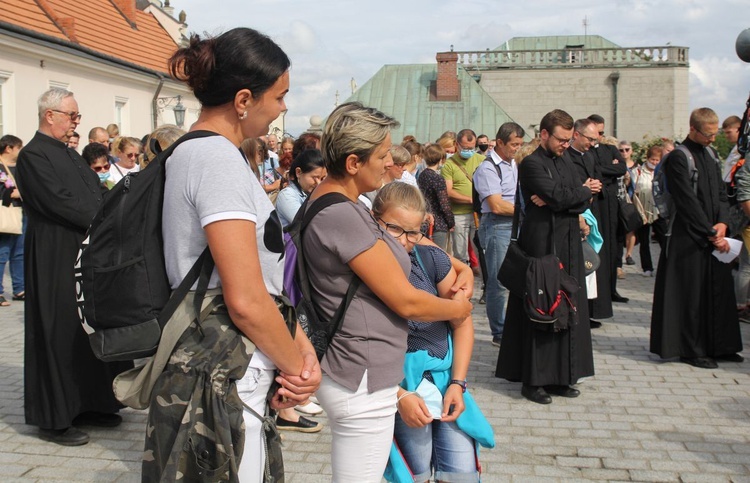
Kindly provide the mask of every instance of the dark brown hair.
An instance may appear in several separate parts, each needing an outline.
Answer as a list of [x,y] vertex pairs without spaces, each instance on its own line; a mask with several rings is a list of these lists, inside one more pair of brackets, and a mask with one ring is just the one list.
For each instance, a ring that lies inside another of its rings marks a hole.
[[562,129],[569,130],[574,128],[574,119],[566,112],[559,109],[555,109],[546,114],[542,119],[540,123],[540,130],[545,130],[552,136],[555,127],[560,126]]
[[290,60],[280,47],[268,37],[251,28],[235,28],[217,37],[209,37],[202,39],[198,34],[192,34],[188,46],[178,49],[169,60],[169,73],[176,79],[187,83],[203,106],[211,107],[225,104],[233,100],[237,92],[243,89],[250,89],[254,98],[258,98],[275,83],[280,76],[290,68]]

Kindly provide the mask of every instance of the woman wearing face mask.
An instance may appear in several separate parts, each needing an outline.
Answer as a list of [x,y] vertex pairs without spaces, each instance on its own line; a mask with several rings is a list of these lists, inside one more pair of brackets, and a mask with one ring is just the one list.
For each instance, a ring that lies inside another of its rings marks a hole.
[[113,147],[114,151],[114,155],[118,158],[118,161],[112,165],[110,172],[112,182],[116,184],[129,173],[140,171],[140,166],[138,162],[142,147],[140,140],[130,137],[120,137]]
[[108,151],[107,147],[99,143],[91,143],[82,150],[82,157],[86,160],[88,164],[98,175],[101,185],[103,191],[108,191],[116,184],[111,180],[110,165],[108,161]]
[[455,137],[444,136],[439,138],[436,143],[443,149],[445,154],[445,158],[448,159],[452,156],[457,152],[457,147]]
[[326,176],[325,163],[319,150],[315,149],[305,150],[292,163],[288,175],[291,183],[279,193],[276,204],[276,209],[283,228],[289,226],[305,199]]
[[651,229],[653,225],[654,234],[663,249],[667,228],[667,221],[659,217],[658,210],[655,205],[652,191],[654,171],[662,158],[663,150],[661,146],[653,146],[648,149],[646,162],[639,168],[635,169],[634,192],[634,198],[638,200],[642,209],[641,215],[644,219],[644,224],[636,233],[640,248],[640,257],[644,277],[654,277],[654,268],[650,251]]

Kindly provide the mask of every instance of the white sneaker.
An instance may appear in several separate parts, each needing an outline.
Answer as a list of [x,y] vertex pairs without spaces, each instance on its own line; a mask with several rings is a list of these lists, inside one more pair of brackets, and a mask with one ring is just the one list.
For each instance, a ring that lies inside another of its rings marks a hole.
[[312,402],[308,402],[307,404],[295,407],[296,411],[304,414],[313,416],[321,414],[323,411],[321,407],[316,404]]
[[649,270],[647,270],[642,273],[642,275],[645,277],[653,277],[654,275],[653,271]]

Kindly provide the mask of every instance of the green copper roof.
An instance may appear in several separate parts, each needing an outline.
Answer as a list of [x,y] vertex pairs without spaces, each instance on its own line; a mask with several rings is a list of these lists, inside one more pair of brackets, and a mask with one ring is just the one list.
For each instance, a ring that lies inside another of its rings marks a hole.
[[461,85],[461,100],[457,102],[430,100],[430,87],[437,79],[437,66],[433,64],[408,64],[404,65],[385,65],[350,97],[346,101],[356,101],[379,110],[396,118],[402,125],[391,132],[394,143],[399,143],[405,135],[414,135],[419,142],[433,142],[445,131],[458,131],[465,128],[470,128],[478,134],[486,134],[492,138],[501,124],[512,120],[508,115],[479,85],[463,68],[458,68],[458,78]]
[[621,48],[618,45],[598,35],[574,35],[570,36],[550,36],[528,37],[513,37],[494,50],[512,51],[525,50],[562,50],[568,47],[574,46],[588,48]]

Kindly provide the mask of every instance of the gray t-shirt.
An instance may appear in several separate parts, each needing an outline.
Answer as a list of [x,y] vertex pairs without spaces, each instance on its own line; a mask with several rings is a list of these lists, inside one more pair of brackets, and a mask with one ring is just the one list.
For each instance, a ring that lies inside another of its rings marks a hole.
[[[207,245],[204,227],[211,223],[223,220],[247,220],[255,223],[255,228],[262,274],[266,289],[272,295],[281,294],[283,277],[283,256],[284,248],[281,226],[274,208],[243,155],[229,140],[220,135],[186,141],[177,147],[166,163],[166,178],[163,211],[162,231],[164,240],[166,269],[172,289],[176,288],[196,261]],[[251,367],[274,367],[263,354],[252,359]],[[221,284],[215,268],[208,287],[215,288]]]
[[[365,371],[368,370],[368,391],[372,392],[397,385],[403,378],[403,368],[408,332],[407,322],[386,306],[366,285],[361,284],[347,311],[341,328],[335,335],[321,364],[322,370],[337,383],[353,391],[358,388]],[[389,247],[398,261],[406,277],[410,272],[410,261],[407,252],[393,237],[383,230],[362,203],[338,203],[325,208],[314,217],[304,233],[303,244],[305,257],[310,269],[313,300],[324,315],[330,318],[340,304],[354,275],[347,264],[358,255],[374,246],[378,239],[382,239]]]

